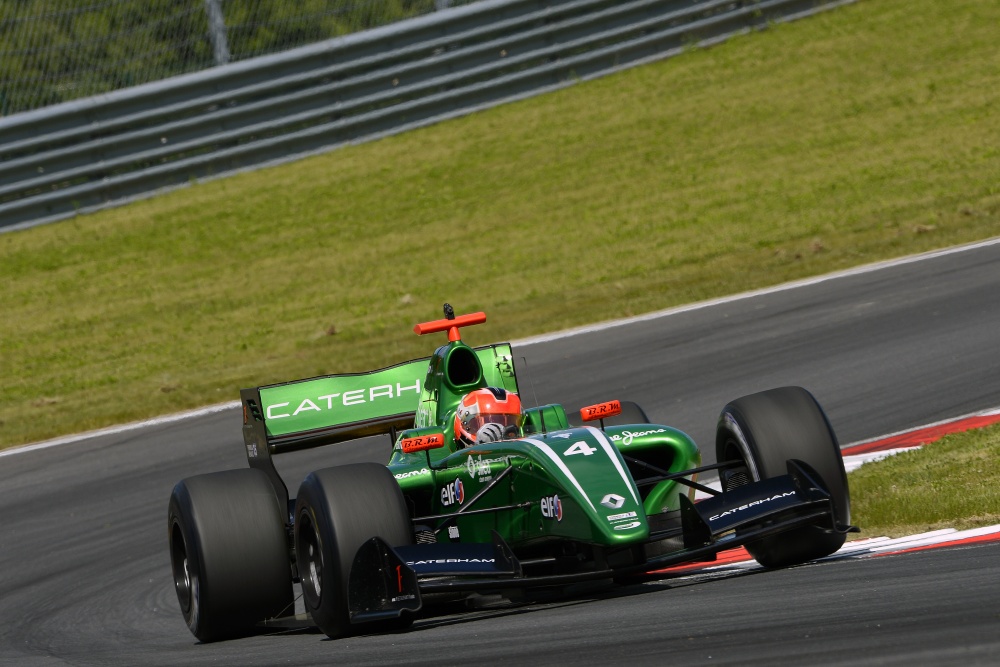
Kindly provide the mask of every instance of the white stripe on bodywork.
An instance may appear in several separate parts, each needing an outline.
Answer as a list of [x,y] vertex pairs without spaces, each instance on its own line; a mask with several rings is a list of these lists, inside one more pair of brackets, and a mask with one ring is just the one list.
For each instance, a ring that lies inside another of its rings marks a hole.
[[629,477],[621,464],[614,447],[606,437],[604,433],[593,427],[587,427],[587,429],[601,445],[607,455],[618,471],[623,481],[630,492],[636,504],[641,504]]
[[534,445],[547,456],[549,457],[577,489],[590,506],[596,513],[596,508],[590,500],[588,496],[571,471],[556,453],[546,444],[538,440],[532,439],[523,439],[524,442],[528,442]]

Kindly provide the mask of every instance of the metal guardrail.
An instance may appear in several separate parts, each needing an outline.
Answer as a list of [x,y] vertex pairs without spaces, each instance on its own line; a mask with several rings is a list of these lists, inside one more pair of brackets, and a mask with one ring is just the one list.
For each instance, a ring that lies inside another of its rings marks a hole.
[[855,0],[488,0],[274,55],[0,119],[0,233],[136,200],[195,181],[301,158],[350,142],[376,138],[558,88],[717,41],[776,22],[793,20]]

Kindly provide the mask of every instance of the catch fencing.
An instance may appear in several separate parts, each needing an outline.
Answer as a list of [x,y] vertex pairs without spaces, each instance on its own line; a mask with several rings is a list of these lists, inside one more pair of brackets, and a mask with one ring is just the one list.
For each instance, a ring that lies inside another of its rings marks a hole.
[[109,92],[233,62],[283,51],[479,0],[247,0],[7,0],[0,3],[0,115],[7,116],[63,102]]
[[0,119],[0,231],[8,231],[121,204],[194,182],[325,152],[345,143],[374,139],[551,90],[715,42],[774,23],[796,19],[852,2],[846,0],[486,0],[292,50]]

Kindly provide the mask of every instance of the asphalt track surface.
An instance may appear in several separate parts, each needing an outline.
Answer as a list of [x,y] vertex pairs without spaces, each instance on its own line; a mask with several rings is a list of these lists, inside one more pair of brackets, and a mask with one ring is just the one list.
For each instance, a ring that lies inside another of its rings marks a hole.
[[[582,594],[578,598],[420,619],[409,632],[330,641],[318,633],[300,631],[200,646],[185,628],[172,587],[166,543],[165,507],[173,484],[188,475],[244,466],[239,411],[232,409],[191,419],[0,457],[0,665],[272,665],[497,663],[554,664],[997,664],[1000,657],[1000,547],[997,543],[873,558],[828,561],[784,570],[699,575]],[[571,408],[616,397],[640,402],[652,418],[686,429],[710,454],[715,420],[725,402],[746,393],[786,384],[804,385],[819,399],[844,444],[1000,405],[1000,243],[971,250],[675,313],[664,317],[523,347],[519,376],[532,375],[532,388],[521,387],[526,400],[559,401]],[[293,489],[312,468],[364,459],[385,460],[389,444],[381,441],[295,454],[279,465]]]

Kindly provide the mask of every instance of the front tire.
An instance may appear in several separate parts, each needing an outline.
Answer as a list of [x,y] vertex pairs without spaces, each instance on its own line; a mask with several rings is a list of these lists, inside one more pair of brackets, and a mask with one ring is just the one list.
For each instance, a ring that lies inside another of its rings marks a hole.
[[[717,461],[740,460],[744,464],[736,469],[720,471],[724,491],[750,482],[763,480],[787,474],[787,459],[799,459],[813,469],[831,493],[838,523],[846,525],[850,522],[849,492],[841,452],[835,435],[824,412],[812,394],[800,387],[784,387],[746,396],[731,402],[722,411],[717,429],[716,446]],[[782,567],[802,563],[834,553],[845,543],[846,535],[835,530],[833,526],[807,526],[755,541],[746,545],[748,552],[764,567]]]
[[[348,580],[352,563],[359,548],[372,537],[378,536],[391,546],[413,544],[413,536],[410,519],[402,493],[395,479],[385,466],[373,463],[360,463],[322,469],[309,474],[300,487],[296,501],[295,518],[295,545],[305,607],[319,628],[332,639],[347,636],[351,631],[348,604]],[[395,623],[368,625],[378,630],[402,627],[413,621],[410,617],[404,617]]]
[[259,621],[294,613],[291,570],[283,520],[273,488],[264,473],[251,469],[240,469],[191,477],[181,481],[173,488],[168,509],[168,536],[174,584],[183,616],[194,636],[204,642],[253,634]]

